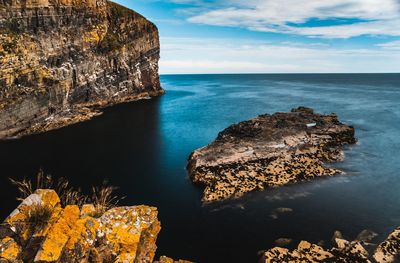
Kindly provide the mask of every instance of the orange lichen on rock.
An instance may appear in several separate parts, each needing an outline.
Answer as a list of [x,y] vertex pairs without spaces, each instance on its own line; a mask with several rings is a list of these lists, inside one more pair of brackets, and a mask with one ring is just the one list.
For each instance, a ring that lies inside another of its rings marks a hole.
[[[156,250],[156,240],[161,227],[157,217],[158,213],[156,208],[147,206],[117,207],[110,209],[98,218],[93,204],[83,205],[81,209],[75,205],[68,205],[64,208],[60,206],[60,199],[53,190],[39,190],[25,199],[21,204],[7,219],[0,227],[0,263],[4,259],[13,262],[66,262],[70,263],[95,262],[140,262],[149,263],[153,262]],[[188,261],[176,261],[183,263],[188,263]]]
[[49,231],[40,249],[35,258],[35,262],[53,262],[57,261],[60,257],[65,245],[71,237],[72,230],[76,225],[76,221],[78,220],[80,212],[79,208],[76,206],[67,206],[63,211],[62,215]]
[[[156,238],[160,230],[160,223],[157,219],[157,209],[152,207],[144,206],[131,207],[133,208],[125,207],[114,208],[108,211],[99,219],[102,226],[102,231],[99,235],[104,237],[105,242],[113,251],[117,251],[119,255],[116,262],[130,262],[134,259],[139,260],[151,261],[154,256],[156,248],[155,244]],[[138,249],[141,247],[147,248],[143,250]]]
[[21,252],[21,248],[13,239],[9,237],[4,237],[0,242],[0,259],[5,259],[11,262],[16,262],[16,261],[18,257]]

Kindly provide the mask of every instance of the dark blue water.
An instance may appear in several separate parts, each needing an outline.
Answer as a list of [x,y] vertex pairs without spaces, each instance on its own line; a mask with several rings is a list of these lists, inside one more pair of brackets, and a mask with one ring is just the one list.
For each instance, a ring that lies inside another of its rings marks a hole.
[[[257,251],[270,248],[278,237],[294,238],[294,244],[303,239],[315,242],[325,240],[328,245],[334,230],[340,230],[351,240],[363,229],[369,229],[379,233],[378,242],[400,223],[400,74],[362,75],[352,74],[310,75],[204,75],[162,76],[162,82],[167,94],[161,98],[116,106],[106,110],[104,115],[93,120],[48,133],[0,143],[0,217],[5,218],[17,204],[15,200],[16,191],[7,181],[7,177],[19,178],[34,176],[40,167],[57,177],[67,177],[74,184],[86,190],[108,178],[110,183],[120,187],[119,192],[126,196],[123,205],[146,204],[158,207],[163,228],[158,240],[158,253],[205,263],[222,262],[257,262]],[[347,175],[260,192],[251,193],[242,198],[205,206],[200,203],[201,188],[192,184],[188,177],[185,169],[187,158],[191,151],[212,141],[220,131],[229,125],[261,114],[289,110],[300,105],[312,107],[322,113],[336,112],[342,121],[355,126],[359,143],[346,150],[346,161],[336,165],[346,171]],[[280,215],[278,219],[270,217],[273,210],[280,207],[292,208],[293,212]]]

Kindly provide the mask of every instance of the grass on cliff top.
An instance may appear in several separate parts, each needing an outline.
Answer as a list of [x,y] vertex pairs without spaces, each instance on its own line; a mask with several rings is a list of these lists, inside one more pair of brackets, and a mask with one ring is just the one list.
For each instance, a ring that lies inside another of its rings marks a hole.
[[34,180],[25,178],[19,181],[10,178],[11,183],[16,186],[20,195],[17,199],[18,200],[22,201],[38,189],[52,189],[58,194],[62,206],[64,207],[68,205],[76,205],[80,207],[86,204],[93,204],[95,208],[92,216],[99,217],[104,214],[108,210],[118,205],[118,204],[123,198],[116,196],[115,193],[116,187],[107,185],[105,181],[102,186],[92,187],[92,195],[87,195],[83,194],[80,188],[75,188],[71,186],[68,180],[64,178],[55,179],[50,175],[44,173],[41,169]]

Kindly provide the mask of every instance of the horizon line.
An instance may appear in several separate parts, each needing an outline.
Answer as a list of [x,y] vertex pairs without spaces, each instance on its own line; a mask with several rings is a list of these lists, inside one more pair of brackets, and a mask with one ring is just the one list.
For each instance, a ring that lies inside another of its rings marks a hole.
[[293,73],[159,73],[159,75],[318,75],[316,74],[322,75],[349,74],[347,75],[356,74],[360,75],[365,74],[363,75],[372,74],[400,74],[400,72],[340,72],[320,73],[314,73],[310,72],[304,73],[295,73],[291,72]]

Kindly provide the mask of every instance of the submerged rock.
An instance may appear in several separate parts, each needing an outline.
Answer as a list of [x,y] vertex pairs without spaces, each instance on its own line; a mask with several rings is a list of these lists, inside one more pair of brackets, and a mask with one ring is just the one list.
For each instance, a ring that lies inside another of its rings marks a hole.
[[232,125],[220,133],[215,141],[205,147],[196,150],[189,156],[188,171],[193,182],[205,185],[203,201],[213,201],[242,196],[246,192],[308,180],[323,176],[330,176],[341,173],[339,170],[325,166],[323,162],[339,161],[343,159],[343,145],[356,143],[354,128],[340,122],[335,114],[325,115],[314,113],[312,109],[301,107],[288,113],[276,113],[272,115],[261,115],[253,119]]
[[274,241],[276,242],[274,242],[277,246],[284,247],[290,245],[293,240],[290,238],[280,238],[278,239]]
[[[1,224],[0,235],[0,262],[56,262],[77,262],[81,263],[90,262],[96,263],[105,262],[153,262],[156,250],[156,239],[161,228],[157,216],[157,208],[146,206],[118,207],[109,210],[99,217],[94,217],[94,206],[85,204],[81,209],[75,205],[69,205],[64,208],[60,206],[60,199],[53,190],[38,190],[25,199],[17,209]],[[173,262],[164,260],[159,262]]]
[[24,1],[0,0],[0,139],[45,131],[62,127],[74,123],[90,119],[100,113],[97,108],[124,102],[147,98],[160,95],[164,92],[160,86],[158,71],[159,49],[159,37],[157,27],[138,13],[106,0],[50,0]]

